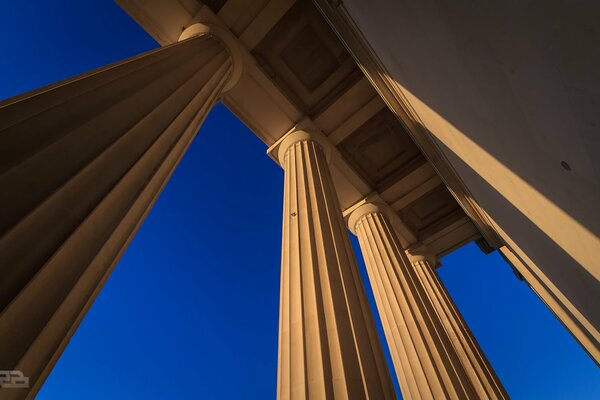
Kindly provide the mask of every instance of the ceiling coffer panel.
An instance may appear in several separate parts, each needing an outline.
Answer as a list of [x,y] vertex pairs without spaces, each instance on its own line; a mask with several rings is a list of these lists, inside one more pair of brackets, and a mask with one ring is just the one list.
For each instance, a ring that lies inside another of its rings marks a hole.
[[255,48],[253,53],[262,68],[282,90],[306,115],[314,117],[340,95],[361,78],[361,73],[354,61],[315,8],[310,2],[300,1],[295,4]]
[[379,191],[383,191],[389,186],[426,162],[422,154],[393,114],[388,109],[384,108],[361,126],[340,143],[339,148],[344,157],[360,172],[368,182]]

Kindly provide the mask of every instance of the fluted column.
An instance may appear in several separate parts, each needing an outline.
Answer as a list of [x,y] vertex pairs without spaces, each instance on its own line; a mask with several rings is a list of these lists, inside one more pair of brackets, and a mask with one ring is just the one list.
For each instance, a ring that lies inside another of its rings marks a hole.
[[392,357],[404,399],[504,399],[509,397],[434,270],[435,257],[424,253],[407,255],[391,222],[395,216],[387,205],[367,203],[354,211],[349,218],[349,226],[358,237]]
[[279,343],[278,384],[277,393],[278,399],[323,399],[327,398],[352,399],[394,399],[393,388],[351,247],[334,187],[329,172],[325,152],[328,145],[319,143],[319,136],[298,131],[289,135],[279,146],[279,161],[285,170]]
[[503,246],[497,250],[507,262],[520,274],[522,278],[567,329],[596,363],[600,366],[600,333],[590,325],[582,324],[578,316],[573,313],[569,308],[565,306],[564,297],[558,296],[556,291],[549,284],[534,264],[524,262],[519,256],[506,246]]
[[234,69],[230,49],[213,35],[203,34],[5,101],[0,104],[0,276],[0,370],[20,370],[29,380],[29,388],[0,390],[1,399],[33,398],[70,338],[195,135],[208,112],[230,80]]

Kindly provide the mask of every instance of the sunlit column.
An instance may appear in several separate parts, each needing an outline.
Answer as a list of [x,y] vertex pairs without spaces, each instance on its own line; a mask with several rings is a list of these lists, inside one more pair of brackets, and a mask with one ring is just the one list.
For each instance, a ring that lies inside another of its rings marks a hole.
[[357,234],[366,264],[369,277],[404,399],[503,399],[509,397],[434,270],[435,257],[422,252],[407,255],[400,243],[399,236],[391,222],[396,216],[387,205],[367,203],[354,211],[349,218],[350,229]]
[[19,370],[29,379],[29,388],[0,390],[1,399],[33,398],[80,322],[198,130],[203,120],[226,86],[231,84],[236,70],[231,49],[201,24],[186,32],[188,39],[7,100],[0,104],[0,276],[0,370]]
[[526,263],[515,253],[505,245],[498,249],[498,250],[505,260],[508,262],[527,284],[539,297],[567,329],[596,363],[600,365],[600,334],[592,325],[582,323],[581,315],[574,314],[570,308],[565,306],[565,300],[564,296],[559,296],[557,291],[547,279],[542,279],[543,276],[533,263]]
[[279,147],[279,161],[285,170],[279,347],[278,383],[277,394],[279,399],[349,399],[387,399],[395,398],[390,378],[361,280],[330,174],[326,157],[327,145],[322,143],[317,135],[298,131],[287,136]]

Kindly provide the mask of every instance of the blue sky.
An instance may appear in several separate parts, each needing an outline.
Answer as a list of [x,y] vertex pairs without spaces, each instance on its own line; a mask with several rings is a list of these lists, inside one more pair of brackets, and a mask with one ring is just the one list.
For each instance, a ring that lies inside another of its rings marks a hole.
[[[39,394],[38,399],[274,399],[276,385],[280,247],[283,171],[265,154],[266,146],[220,104],[212,111],[198,135]],[[497,253],[485,256],[473,243],[443,259],[439,274],[513,399],[600,399],[600,371],[525,283],[518,281]],[[49,1],[0,1],[0,98],[6,98],[157,47],[156,43],[112,1]],[[353,243],[364,276],[364,265],[354,236]]]

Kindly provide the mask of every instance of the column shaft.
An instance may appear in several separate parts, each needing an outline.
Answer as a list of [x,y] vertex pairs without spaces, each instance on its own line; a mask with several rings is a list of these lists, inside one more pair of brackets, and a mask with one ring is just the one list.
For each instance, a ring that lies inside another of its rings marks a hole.
[[596,363],[600,366],[600,333],[590,324],[581,323],[585,319],[579,314],[573,313],[573,308],[565,305],[566,299],[553,287],[551,282],[544,277],[533,263],[526,263],[511,250],[507,246],[503,246],[498,250],[504,258],[522,277],[531,288],[567,329]]
[[359,217],[354,227],[366,262],[367,269],[404,398],[409,399],[497,399],[508,398],[507,394],[459,313],[447,292],[425,257],[415,259],[413,263],[409,261],[387,216],[382,212],[369,212]]
[[197,132],[212,105],[216,102],[232,70],[231,56],[222,42],[206,34],[138,56],[0,103],[0,218],[0,370],[21,370],[30,380],[30,389],[7,389],[1,392],[2,398],[33,398],[116,263]]
[[285,170],[279,350],[278,383],[277,393],[279,399],[332,398],[354,398],[389,399],[395,396],[383,354],[349,240],[323,150],[319,144],[311,140],[301,140],[289,145],[281,162]]

